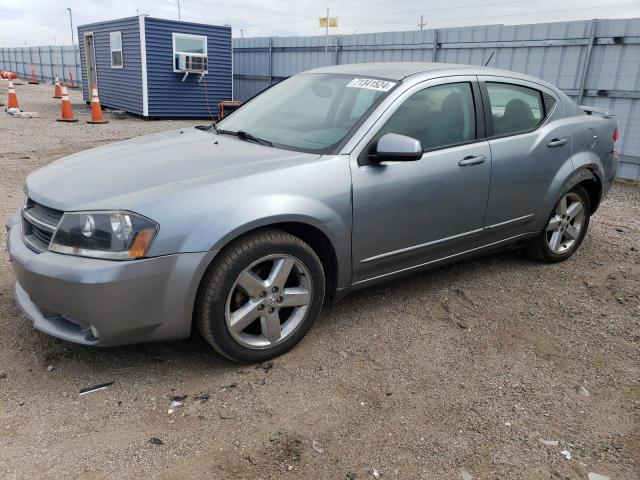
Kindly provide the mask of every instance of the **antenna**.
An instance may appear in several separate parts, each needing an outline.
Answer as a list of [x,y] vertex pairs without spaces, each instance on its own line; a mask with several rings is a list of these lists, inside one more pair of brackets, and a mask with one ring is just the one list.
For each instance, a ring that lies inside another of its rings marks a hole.
[[484,66],[485,67],[487,66],[493,57],[495,53],[495,50],[494,50],[489,57],[485,63]]

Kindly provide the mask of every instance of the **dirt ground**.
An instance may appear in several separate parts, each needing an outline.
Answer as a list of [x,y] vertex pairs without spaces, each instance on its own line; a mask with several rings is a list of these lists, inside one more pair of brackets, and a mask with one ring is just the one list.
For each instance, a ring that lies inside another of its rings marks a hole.
[[[586,479],[590,471],[615,479],[640,479],[640,187],[618,183],[593,219],[586,240],[575,256],[563,264],[548,265],[535,262],[512,250],[437,269],[353,294],[325,312],[305,340],[291,352],[275,360],[272,368],[233,364],[219,357],[197,334],[187,341],[105,349],[89,348],[63,342],[35,331],[13,301],[14,276],[5,250],[0,256],[0,477],[10,479],[109,479],[114,478],[201,479],[369,479],[374,477],[406,479]],[[204,122],[115,120],[104,126],[85,125],[86,114],[78,91],[71,92],[79,124],[55,123],[58,107],[50,86],[17,86],[23,109],[40,112],[40,119],[16,119],[0,112],[0,216],[3,220],[21,204],[26,175],[66,154],[128,137]],[[183,407],[168,415],[171,395],[187,395]],[[80,388],[113,381],[107,389],[79,397]],[[540,439],[558,441],[558,445],[545,445]]]

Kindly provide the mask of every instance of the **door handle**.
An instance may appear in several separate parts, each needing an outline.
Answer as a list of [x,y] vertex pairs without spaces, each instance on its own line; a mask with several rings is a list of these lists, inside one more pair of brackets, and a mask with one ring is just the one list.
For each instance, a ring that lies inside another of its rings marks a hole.
[[485,155],[478,155],[476,156],[468,156],[458,162],[458,165],[462,167],[475,165],[483,163],[487,160]]
[[568,143],[568,139],[564,138],[555,138],[548,143],[548,147],[552,148],[553,147],[559,147],[564,145]]

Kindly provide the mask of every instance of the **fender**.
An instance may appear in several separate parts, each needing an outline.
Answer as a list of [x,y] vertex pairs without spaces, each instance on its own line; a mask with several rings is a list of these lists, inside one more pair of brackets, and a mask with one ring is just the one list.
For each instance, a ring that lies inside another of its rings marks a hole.
[[574,154],[573,159],[575,169],[574,173],[568,178],[564,190],[565,192],[570,190],[577,184],[586,180],[595,181],[598,187],[598,192],[590,192],[590,196],[597,196],[594,202],[592,197],[592,214],[596,211],[604,195],[605,176],[603,163],[596,153],[590,150],[584,150]]
[[599,173],[597,166],[585,166],[576,171],[574,175],[570,179],[567,185],[567,191],[571,189],[576,185],[586,180],[592,181],[596,184],[596,188],[589,187],[587,188],[591,202],[591,209],[590,213],[591,215],[596,212],[606,192],[603,186],[604,184],[602,176]]
[[565,191],[571,190],[574,186],[581,182],[585,180],[593,180],[600,185],[602,184],[602,179],[597,173],[597,165],[590,165],[588,166],[584,166],[574,172],[574,174],[566,181]]
[[[581,147],[575,144],[572,159],[575,171],[573,175],[568,180],[567,186],[570,188],[581,181],[592,178],[602,184],[604,179],[604,170],[602,162],[595,151],[589,150],[574,151]],[[569,182],[574,181],[576,182],[569,185]],[[589,176],[591,173],[592,177]]]
[[[350,281],[350,269],[344,267],[350,265],[351,257],[351,234],[350,218],[345,218],[328,205],[312,198],[292,195],[274,195],[248,198],[242,202],[231,205],[201,222],[187,241],[186,250],[192,249],[188,246],[192,242],[200,243],[198,239],[207,239],[210,243],[207,250],[218,251],[240,236],[253,230],[280,223],[298,223],[314,227],[320,231],[328,238],[336,253],[338,267],[337,278],[339,286],[346,286]],[[194,243],[193,248],[198,248]]]
[[566,193],[579,183],[585,180],[594,180],[601,187],[600,196],[602,196],[603,172],[602,168],[596,155],[590,152],[581,152],[571,158],[575,169],[569,175],[564,169],[560,169],[551,185],[557,185],[556,188],[549,189],[543,203],[543,208],[539,216],[536,220],[536,229],[542,229],[546,224],[549,214],[553,209],[561,196]]
[[328,157],[319,162],[232,179],[228,181],[203,186],[196,195],[191,191],[165,199],[165,201],[153,204],[153,210],[144,208],[140,212],[153,218],[169,211],[174,212],[174,221],[165,227],[160,223],[159,241],[153,244],[150,256],[172,253],[218,251],[234,239],[252,230],[280,223],[297,223],[311,226],[323,233],[332,245],[341,268],[338,272],[337,282],[340,287],[350,283],[351,247],[351,180],[349,167],[344,158]]

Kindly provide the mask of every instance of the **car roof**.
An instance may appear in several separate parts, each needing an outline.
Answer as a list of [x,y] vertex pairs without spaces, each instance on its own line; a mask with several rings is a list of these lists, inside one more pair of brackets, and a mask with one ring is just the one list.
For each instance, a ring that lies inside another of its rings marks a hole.
[[535,79],[527,75],[510,71],[474,65],[444,63],[422,62],[377,62],[372,63],[346,64],[322,67],[310,70],[302,73],[321,73],[344,74],[354,75],[394,80],[400,80],[413,75],[424,73],[438,72],[438,74],[450,75],[471,74],[504,76],[529,80],[533,80],[540,84],[540,79]]

